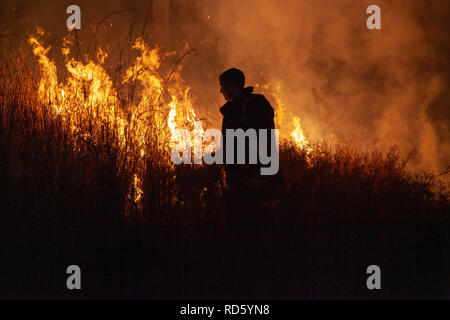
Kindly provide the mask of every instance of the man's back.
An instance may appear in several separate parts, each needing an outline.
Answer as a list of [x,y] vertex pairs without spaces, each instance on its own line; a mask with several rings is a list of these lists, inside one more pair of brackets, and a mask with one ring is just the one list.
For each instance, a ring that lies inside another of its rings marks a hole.
[[[277,150],[271,150],[271,141],[272,129],[275,129],[274,120],[274,111],[271,105],[263,95],[259,94],[253,94],[253,87],[248,87],[244,89],[243,93],[231,101],[226,103],[220,110],[223,115],[222,129],[224,154],[224,158],[226,158],[226,152],[227,144],[232,142],[227,140],[226,130],[230,129],[234,130],[241,129],[244,131],[251,129],[255,130],[257,139],[256,146],[257,157],[259,160],[259,138],[260,140],[259,129],[267,129],[267,147],[266,152],[277,152]],[[239,189],[246,188],[251,188],[252,185],[258,185],[271,179],[266,176],[261,176],[260,169],[262,165],[258,160],[257,164],[248,164],[250,149],[249,140],[245,142],[246,164],[236,164],[237,160],[237,144],[235,139],[234,144],[234,164],[228,164],[224,161],[227,178],[227,182],[230,187]]]
[[243,129],[244,131],[248,129],[266,129],[270,130],[275,128],[274,123],[274,111],[271,105],[263,95],[259,94],[253,94],[253,87],[247,87],[241,95],[236,98],[231,102],[227,102],[220,110],[223,116],[222,128],[222,132],[225,137],[225,129]]

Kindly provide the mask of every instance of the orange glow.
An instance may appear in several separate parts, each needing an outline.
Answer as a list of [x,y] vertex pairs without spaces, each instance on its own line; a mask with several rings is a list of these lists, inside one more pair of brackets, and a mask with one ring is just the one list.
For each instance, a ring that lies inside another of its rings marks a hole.
[[[41,37],[45,35],[44,31],[38,27],[37,35],[29,38],[28,42],[32,46],[34,55],[38,58],[41,74],[38,90],[38,95],[41,102],[49,107],[53,114],[65,122],[73,135],[94,141],[102,135],[105,127],[112,128],[121,148],[126,152],[134,152],[138,162],[132,176],[130,190],[134,190],[133,199],[138,203],[143,197],[141,182],[148,134],[157,134],[158,150],[166,151],[169,156],[171,149],[180,139],[176,129],[188,129],[191,134],[191,147],[197,150],[204,147],[198,138],[203,136],[204,130],[194,108],[194,104],[189,95],[190,87],[186,85],[181,77],[181,67],[177,66],[168,78],[162,77],[161,66],[161,55],[158,48],[152,48],[141,38],[137,39],[132,48],[140,52],[133,64],[127,69],[121,81],[122,85],[134,85],[139,82],[141,88],[137,98],[130,98],[124,102],[119,101],[118,92],[103,65],[109,54],[99,47],[96,56],[97,62],[88,59],[84,62],[70,57],[70,48],[73,43],[70,32],[63,40],[62,53],[66,60],[65,65],[67,77],[65,82],[58,81],[56,64],[48,56],[49,48],[45,48]],[[308,144],[300,124],[300,119],[290,114],[280,96],[280,84],[276,84],[274,94],[277,106],[276,127],[293,127],[292,133],[283,137],[292,139],[299,148],[307,148]],[[292,119],[292,124],[287,124],[287,119]],[[136,148],[131,150],[129,144]],[[167,164],[173,168],[171,161]]]

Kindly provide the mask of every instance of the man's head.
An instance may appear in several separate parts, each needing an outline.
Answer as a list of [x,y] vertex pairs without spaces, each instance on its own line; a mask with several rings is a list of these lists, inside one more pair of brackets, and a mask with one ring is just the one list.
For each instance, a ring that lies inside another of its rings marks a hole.
[[230,101],[241,94],[244,88],[245,82],[245,77],[243,72],[235,68],[232,68],[222,73],[219,77],[221,90],[219,91],[224,95],[225,100]]

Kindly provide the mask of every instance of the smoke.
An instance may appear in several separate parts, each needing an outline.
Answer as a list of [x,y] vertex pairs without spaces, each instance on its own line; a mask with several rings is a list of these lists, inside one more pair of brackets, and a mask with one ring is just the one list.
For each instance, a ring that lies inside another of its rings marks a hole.
[[281,82],[282,96],[292,112],[302,118],[305,130],[313,141],[334,134],[340,141],[349,139],[370,147],[377,146],[384,149],[396,144],[402,153],[410,158],[409,166],[414,169],[428,169],[438,172],[448,166],[450,157],[449,130],[449,69],[448,64],[449,48],[445,40],[448,36],[449,24],[448,20],[449,4],[443,1],[375,1],[381,8],[382,30],[370,30],[366,29],[366,9],[374,1],[274,1],[270,0],[244,1],[233,0],[214,3],[214,7],[202,7],[202,17],[212,16],[211,28],[218,36],[221,56],[226,66],[240,66],[254,81],[262,80],[271,83]]
[[[165,50],[184,50],[186,44],[198,50],[198,56],[186,57],[183,76],[197,98],[200,110],[215,119],[220,120],[218,108],[224,102],[219,93],[217,77],[225,69],[234,66],[245,71],[248,84],[280,84],[280,94],[291,114],[301,117],[304,130],[313,142],[335,136],[338,141],[354,141],[368,148],[378,147],[384,149],[396,144],[404,156],[408,156],[411,169],[442,171],[450,164],[450,108],[450,78],[448,33],[450,4],[446,1],[399,0],[395,1],[369,1],[341,0],[337,1],[275,0],[221,0],[83,1],[78,3],[82,11],[82,29],[79,34],[81,46],[87,46],[92,35],[90,31],[102,20],[102,25],[111,29],[102,35],[104,42],[109,44],[110,62],[118,57],[120,49],[132,43],[137,36],[149,35],[149,42],[158,43]],[[38,25],[51,32],[55,46],[65,33],[66,8],[72,2],[42,0],[31,3],[25,1],[21,4],[11,1],[2,1],[2,17],[13,7],[20,11],[22,18],[10,32],[24,36]],[[366,25],[366,7],[376,3],[381,9],[381,30],[367,30]],[[274,106],[275,102],[269,91],[258,86],[257,91],[265,93]],[[290,119],[286,119],[285,127],[291,126]],[[105,14],[117,12],[104,20]]]

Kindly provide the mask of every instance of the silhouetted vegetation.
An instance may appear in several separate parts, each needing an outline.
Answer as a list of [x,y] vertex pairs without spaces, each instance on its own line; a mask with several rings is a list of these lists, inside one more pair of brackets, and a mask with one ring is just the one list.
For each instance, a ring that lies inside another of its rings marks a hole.
[[[1,67],[0,100],[0,223],[2,259],[0,274],[0,297],[67,297],[230,298],[295,298],[448,297],[450,202],[449,189],[430,174],[417,175],[407,170],[405,161],[394,148],[388,152],[361,152],[354,146],[330,146],[325,143],[315,144],[309,153],[285,141],[280,146],[280,162],[285,189],[276,200],[264,203],[258,212],[242,212],[244,223],[236,223],[239,228],[229,226],[225,201],[226,187],[220,166],[169,166],[170,157],[151,142],[158,137],[149,133],[146,156],[141,164],[133,155],[139,152],[131,146],[124,152],[112,127],[87,128],[78,135],[70,134],[65,122],[50,114],[46,105],[38,102],[36,95],[36,72],[19,59]],[[79,264],[83,271],[83,289],[80,294],[65,290],[65,268],[71,264]],[[382,293],[368,291],[365,286],[365,268],[371,264],[379,264],[384,272]],[[142,166],[142,199],[136,201],[132,178],[137,166]]]

